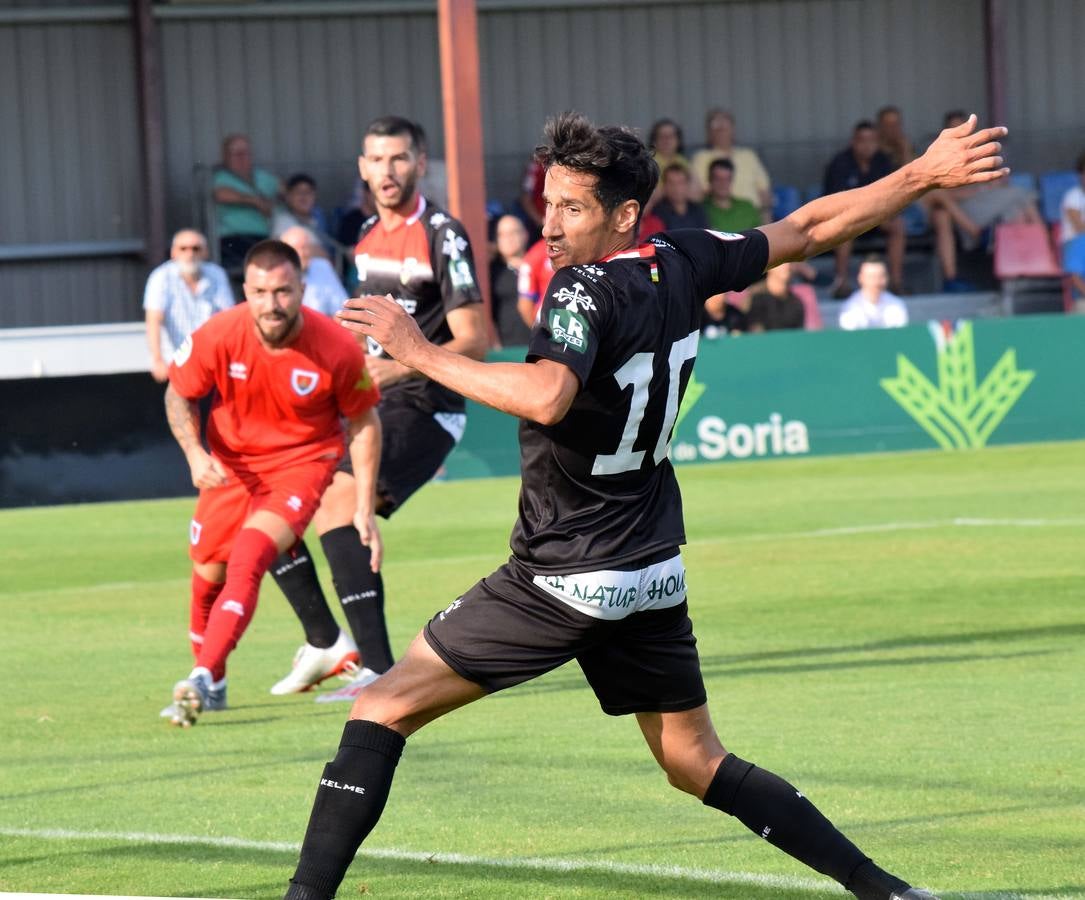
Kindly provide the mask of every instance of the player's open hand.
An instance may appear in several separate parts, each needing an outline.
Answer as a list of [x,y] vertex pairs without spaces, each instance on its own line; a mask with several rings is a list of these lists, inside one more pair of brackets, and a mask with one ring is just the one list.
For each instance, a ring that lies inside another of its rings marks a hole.
[[988,182],[1007,175],[1010,170],[1003,165],[1001,138],[1007,134],[1007,128],[1000,126],[977,130],[977,117],[973,114],[961,125],[943,130],[922,156],[913,163],[929,187],[946,189]]
[[342,325],[357,334],[372,338],[380,344],[388,355],[409,366],[412,353],[425,345],[426,341],[413,317],[389,296],[367,295],[360,297],[348,299],[344,306],[336,315]]
[[378,573],[382,562],[383,548],[381,535],[374,514],[370,513],[357,512],[354,517],[354,524],[360,535],[361,543],[370,550],[370,567],[373,574]]
[[209,489],[226,485],[228,477],[225,469],[220,462],[201,448],[196,452],[192,453],[188,460],[193,484],[197,489]]

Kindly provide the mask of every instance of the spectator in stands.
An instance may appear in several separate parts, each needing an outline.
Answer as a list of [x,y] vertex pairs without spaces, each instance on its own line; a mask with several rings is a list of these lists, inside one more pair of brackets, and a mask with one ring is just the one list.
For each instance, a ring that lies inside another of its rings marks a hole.
[[748,324],[749,296],[744,292],[737,293],[722,293],[709,297],[703,306],[700,330],[704,338],[712,339],[729,334],[741,334],[747,330]]
[[317,188],[315,180],[306,173],[297,173],[288,178],[283,195],[283,204],[274,210],[271,226],[271,237],[280,238],[289,228],[300,227],[308,231],[314,245],[321,246],[329,257],[334,255],[334,246],[331,242],[326,218],[317,204]]
[[805,324],[805,309],[800,298],[790,290],[792,267],[790,263],[784,263],[767,271],[762,288],[751,295],[747,315],[747,331],[754,332],[785,329],[802,329]]
[[[826,195],[870,184],[894,171],[891,159],[878,149],[877,133],[871,121],[863,120],[855,125],[849,146],[835,156],[825,170],[823,190]],[[886,236],[890,283],[895,291],[901,292],[905,241],[904,219],[898,216],[882,225],[881,230]],[[834,298],[840,299],[850,294],[849,264],[854,242],[846,242],[835,249],[835,277],[831,291]]]
[[[649,136],[649,147],[661,173],[672,164],[678,164],[689,167],[689,161],[685,155],[683,136],[680,126],[670,118],[663,118],[653,123]],[[700,200],[704,192],[703,186],[694,178],[691,171],[690,196],[692,200]],[[662,183],[657,186],[643,212],[650,212],[654,206],[662,197]]]
[[649,210],[642,214],[639,222],[638,241],[643,241],[655,234],[666,230],[666,224],[653,211]]
[[904,132],[901,112],[898,107],[891,105],[886,105],[879,110],[876,117],[876,127],[878,142],[878,149],[889,158],[894,168],[898,168],[912,161],[916,156],[915,149]]
[[270,221],[282,186],[274,175],[253,166],[250,140],[244,134],[233,134],[224,139],[222,148],[223,160],[213,175],[212,194],[216,207],[221,263],[228,272],[239,271],[248,249],[270,235]]
[[521,220],[515,215],[505,215],[497,220],[495,231],[495,252],[490,271],[492,317],[501,344],[507,346],[527,345],[531,327],[526,323],[519,310],[518,280],[526,249],[528,236],[526,228]]
[[859,289],[843,305],[839,314],[839,327],[845,330],[902,327],[908,323],[908,312],[903,300],[886,290],[888,277],[886,265],[878,256],[866,257],[860,267],[858,277]]
[[522,319],[529,328],[533,327],[537,313],[554,270],[547,251],[546,241],[540,239],[532,245],[525,255],[519,269],[518,278],[518,309]]
[[[1043,221],[1033,193],[1010,183],[1008,179],[1004,178],[985,184],[960,188],[950,191],[941,190],[929,194],[925,199],[936,240],[936,248],[944,278],[943,290],[952,292],[971,289],[971,285],[959,279],[957,265],[957,240],[965,250],[976,249],[986,229],[1002,222],[1024,222],[1039,223]],[[954,128],[966,121],[967,116],[962,110],[951,110],[944,115],[943,128]]]
[[738,146],[733,143],[735,127],[734,118],[729,112],[719,109],[712,109],[706,115],[706,133],[707,147],[697,152],[691,162],[693,177],[700,185],[708,185],[709,167],[715,159],[728,158],[734,166],[734,178],[732,191],[735,197],[747,200],[760,210],[763,224],[771,221],[773,201],[770,178],[757,153],[751,148]]
[[664,224],[667,230],[681,228],[708,228],[708,223],[704,210],[700,204],[690,199],[691,176],[688,167],[678,163],[672,163],[663,172],[661,178],[663,198],[654,206],[652,211]]
[[310,230],[302,226],[294,226],[286,229],[279,238],[294,249],[301,261],[304,290],[302,301],[304,307],[332,316],[341,309],[348,298],[348,294],[330,262],[322,254],[322,248]]
[[1061,231],[1063,270],[1070,275],[1076,293],[1079,298],[1085,297],[1085,151],[1077,158],[1076,169],[1079,175],[1079,183],[1065,194],[1061,203]]
[[521,188],[518,200],[519,205],[526,219],[525,223],[529,228],[529,234],[532,239],[538,239],[541,235],[545,206],[543,195],[545,176],[545,169],[535,160],[534,154],[526,166],[521,182]]
[[740,232],[744,230],[758,227],[761,223],[761,216],[757,208],[748,201],[733,196],[734,165],[729,159],[722,158],[713,161],[709,168],[709,194],[704,203],[704,212],[710,228],[722,232]]
[[[188,336],[217,312],[234,306],[234,297],[226,273],[219,265],[208,261],[208,246],[204,235],[192,229],[182,229],[173,236],[169,260],[156,267],[151,273],[145,286],[144,301],[146,337],[151,360],[150,372],[157,382],[164,383],[168,380],[168,357],[181,346]],[[166,332],[168,349],[163,353],[162,330]]]
[[335,235],[338,243],[347,247],[354,247],[359,239],[361,228],[365,221],[377,213],[376,207],[372,195],[366,182],[358,178],[347,209],[340,218]]

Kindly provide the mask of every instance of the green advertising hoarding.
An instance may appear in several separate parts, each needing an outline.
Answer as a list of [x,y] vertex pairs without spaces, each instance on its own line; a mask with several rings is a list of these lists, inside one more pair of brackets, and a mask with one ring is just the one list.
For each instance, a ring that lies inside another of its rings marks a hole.
[[[905,328],[860,332],[780,332],[701,341],[695,368],[672,438],[671,457],[675,464],[923,449],[968,449],[989,445],[1085,438],[1085,318],[1046,315],[952,323],[935,322]],[[467,433],[447,465],[449,478],[518,474],[516,423],[512,418],[469,403]],[[494,354],[503,359],[522,359],[522,350]]]

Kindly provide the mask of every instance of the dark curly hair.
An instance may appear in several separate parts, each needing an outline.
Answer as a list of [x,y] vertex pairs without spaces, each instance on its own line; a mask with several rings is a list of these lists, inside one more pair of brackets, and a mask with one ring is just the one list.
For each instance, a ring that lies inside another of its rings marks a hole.
[[617,126],[596,126],[581,113],[565,112],[547,121],[545,129],[546,143],[535,148],[535,159],[545,170],[556,165],[598,177],[593,194],[608,214],[626,200],[636,200],[643,210],[659,179],[659,168],[644,144],[629,128]]

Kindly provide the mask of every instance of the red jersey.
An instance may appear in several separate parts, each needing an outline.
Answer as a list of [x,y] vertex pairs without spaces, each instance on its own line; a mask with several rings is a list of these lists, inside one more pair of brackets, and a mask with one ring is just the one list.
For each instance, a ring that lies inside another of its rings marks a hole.
[[193,401],[217,389],[208,423],[207,438],[212,453],[230,468],[262,473],[297,463],[341,456],[345,448],[340,416],[353,417],[376,405],[380,394],[365,368],[363,352],[353,337],[333,320],[302,308],[303,327],[293,343],[280,349],[270,350],[261,343],[247,303],[215,315],[188,338],[175,353],[169,372],[170,384],[178,394]]
[[518,293],[520,297],[526,297],[531,299],[537,309],[549,283],[554,273],[553,265],[548,255],[545,240],[539,240],[525,253],[519,269],[518,278]]
[[531,198],[532,203],[540,218],[545,215],[545,207],[544,190],[546,169],[534,159],[530,159],[522,177],[521,188],[522,193],[528,194]]

